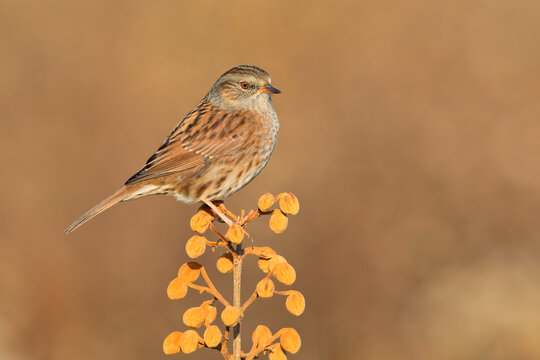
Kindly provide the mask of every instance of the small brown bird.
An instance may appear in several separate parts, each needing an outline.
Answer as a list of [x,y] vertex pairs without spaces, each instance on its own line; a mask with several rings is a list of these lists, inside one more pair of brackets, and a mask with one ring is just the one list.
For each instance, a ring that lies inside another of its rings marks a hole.
[[84,214],[66,229],[67,234],[103,211],[120,202],[157,194],[172,195],[178,200],[190,204],[202,201],[213,209],[214,213],[230,225],[232,223],[212,202],[218,200],[222,200],[239,190],[259,174],[268,162],[276,143],[279,126],[277,115],[272,105],[271,94],[280,94],[278,90],[271,85],[271,78],[267,72],[255,66],[243,65],[230,69],[221,76],[198,105],[184,117],[154,154],[147,161],[145,166],[128,180],[120,189]]

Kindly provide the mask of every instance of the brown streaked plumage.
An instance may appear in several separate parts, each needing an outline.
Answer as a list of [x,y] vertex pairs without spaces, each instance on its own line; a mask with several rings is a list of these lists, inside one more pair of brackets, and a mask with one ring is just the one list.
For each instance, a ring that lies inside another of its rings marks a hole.
[[159,148],[148,160],[143,168],[129,179],[119,190],[88,211],[65,230],[67,234],[95,216],[119,202],[157,194],[172,195],[178,200],[189,204],[203,201],[221,215],[211,201],[222,200],[236,192],[257,176],[267,163],[276,143],[279,123],[272,104],[271,95],[281,93],[271,85],[271,79],[267,72],[255,66],[242,65],[230,69],[220,77],[200,103],[184,117]]

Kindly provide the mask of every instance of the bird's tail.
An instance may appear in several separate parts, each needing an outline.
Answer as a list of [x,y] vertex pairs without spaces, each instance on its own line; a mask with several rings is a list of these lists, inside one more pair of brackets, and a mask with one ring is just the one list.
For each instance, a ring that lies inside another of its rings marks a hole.
[[66,234],[73,231],[83,224],[107,209],[121,201],[127,198],[132,193],[125,185],[113,194],[89,210],[79,218],[70,225],[65,231]]

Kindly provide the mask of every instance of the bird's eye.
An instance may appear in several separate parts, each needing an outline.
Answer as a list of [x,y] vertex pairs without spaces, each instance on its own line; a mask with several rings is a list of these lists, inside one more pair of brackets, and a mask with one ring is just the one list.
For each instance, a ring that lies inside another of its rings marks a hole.
[[243,89],[248,89],[249,85],[247,82],[241,82],[240,84]]

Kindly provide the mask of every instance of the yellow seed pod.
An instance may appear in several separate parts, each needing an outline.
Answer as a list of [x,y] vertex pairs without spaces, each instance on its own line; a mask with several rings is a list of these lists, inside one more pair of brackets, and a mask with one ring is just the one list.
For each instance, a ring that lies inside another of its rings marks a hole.
[[257,263],[258,266],[263,272],[268,273],[269,271],[269,259],[261,258],[260,257]]
[[290,264],[286,263],[281,263],[283,264],[278,264],[276,268],[273,273],[273,275],[277,280],[283,284],[287,285],[291,285],[295,282],[296,278],[296,273],[294,269]]
[[263,247],[259,248],[254,248],[252,251],[253,254],[259,256],[258,265],[265,273],[268,273],[268,267],[269,261],[273,256],[277,255],[275,251],[269,247]]
[[207,327],[204,333],[204,340],[207,346],[210,347],[214,347],[218,346],[221,342],[222,338],[222,334],[218,326],[214,325],[210,325],[212,326]]
[[285,302],[285,306],[290,313],[294,315],[298,316],[302,315],[306,306],[306,300],[300,291],[291,290]]
[[204,310],[200,307],[194,307],[187,309],[183,315],[183,321],[186,326],[193,328],[198,328],[204,323],[206,316],[206,314]]
[[182,335],[180,339],[180,347],[182,351],[183,352],[187,354],[187,353],[191,353],[198,349],[199,341],[199,335],[193,330],[186,330]]
[[206,238],[202,236],[198,235],[194,235],[187,241],[186,246],[186,252],[188,256],[192,258],[196,258],[200,256],[205,253],[206,247]]
[[279,199],[279,205],[283,213],[290,215],[296,215],[299,211],[299,202],[297,198],[294,194],[290,193],[282,193],[277,196]]
[[283,232],[286,230],[288,223],[288,219],[279,209],[275,209],[270,219],[269,224],[271,230],[278,234]]
[[289,312],[294,315],[298,316],[300,315],[304,312],[305,308],[305,299],[303,295],[298,291],[291,290],[288,294],[286,301],[286,307]]
[[255,346],[255,347],[266,346],[267,346],[272,336],[272,334],[270,330],[267,326],[263,325],[258,325],[252,335],[252,341]]
[[270,193],[266,193],[261,196],[258,201],[258,207],[261,211],[265,212],[271,209],[274,204],[275,200],[274,196]]
[[217,315],[217,311],[216,307],[213,306],[207,302],[204,302],[201,306],[205,313],[205,324],[208,325],[212,323],[215,319]]
[[255,255],[265,259],[269,259],[274,255],[276,255],[276,251],[269,247],[256,247],[258,248],[253,248],[251,249],[251,253]]
[[277,344],[273,344],[267,349],[269,350],[268,359],[271,360],[286,360],[287,358],[280,345],[281,344],[275,343]]
[[208,228],[211,221],[213,217],[206,211],[201,209],[191,218],[190,222],[190,226],[193,231],[200,233],[204,233]]
[[287,263],[286,259],[283,257],[279,255],[273,255],[268,262],[268,270],[272,271],[271,270],[276,266],[283,263]]
[[223,322],[226,326],[232,326],[236,325],[238,321],[240,316],[240,312],[238,308],[231,306],[227,306],[223,311],[221,314],[221,318]]
[[175,331],[168,335],[165,339],[163,343],[163,349],[164,353],[168,355],[178,353],[181,351],[180,346],[180,338],[182,337],[182,333],[177,331]]
[[291,328],[284,328],[282,334],[280,338],[280,343],[284,350],[290,353],[294,354],[298,352],[301,346],[301,341],[300,337],[298,333],[295,329]]
[[170,299],[174,300],[183,298],[187,294],[188,288],[186,283],[183,279],[179,278],[174,278],[169,284],[167,288],[167,295]]
[[244,237],[244,232],[243,227],[237,224],[233,224],[235,225],[230,226],[225,236],[228,239],[233,243],[237,244],[241,243]]
[[193,282],[194,282],[198,279],[202,265],[196,262],[190,262],[183,264],[178,271],[178,277],[186,281]]
[[229,252],[225,253],[223,253],[217,260],[216,265],[217,269],[223,274],[231,272],[233,269],[233,255]]
[[273,296],[274,291],[275,287],[273,282],[271,279],[265,278],[258,282],[258,283],[256,287],[256,290],[259,297],[264,298],[269,298]]

